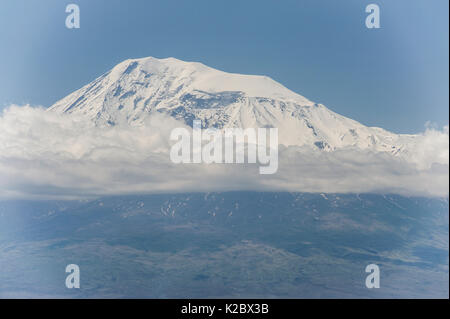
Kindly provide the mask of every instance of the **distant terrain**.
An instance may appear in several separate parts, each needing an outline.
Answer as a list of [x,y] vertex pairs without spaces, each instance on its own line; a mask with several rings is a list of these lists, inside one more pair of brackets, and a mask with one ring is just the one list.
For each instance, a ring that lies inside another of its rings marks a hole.
[[[69,297],[210,298],[448,298],[449,199],[434,199],[393,195],[227,192],[109,197],[86,201],[0,201],[0,297]],[[71,263],[79,264],[81,272],[81,289],[65,289],[65,266]],[[365,266],[372,263],[379,265],[381,273],[381,289],[365,288]]]

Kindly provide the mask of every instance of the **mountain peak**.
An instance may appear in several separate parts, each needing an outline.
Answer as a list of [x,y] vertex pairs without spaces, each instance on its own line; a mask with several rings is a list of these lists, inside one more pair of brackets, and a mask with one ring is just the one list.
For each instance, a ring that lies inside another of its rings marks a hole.
[[225,72],[207,66],[199,62],[190,62],[171,57],[161,59],[152,57],[144,57],[146,58],[128,59],[115,66],[111,71],[112,76],[117,79],[125,74],[129,74],[135,69],[142,73],[153,75],[170,75],[171,78],[180,80],[184,78],[183,84],[187,84],[194,90],[209,92],[216,92],[231,91],[242,92],[251,97],[277,98],[287,100],[295,100],[303,104],[314,104],[302,96],[292,91],[265,75],[248,75]]
[[402,143],[412,138],[391,133],[381,129],[367,127],[355,121],[335,113],[324,106],[310,101],[266,76],[229,73],[212,68],[198,62],[187,62],[172,57],[162,59],[148,57],[144,58],[125,60],[100,77],[51,106],[48,111],[81,115],[86,117],[98,125],[141,124],[150,113],[159,112],[167,114],[191,126],[193,119],[200,119],[206,127],[222,128],[227,127],[279,127],[279,142],[285,145],[306,145],[323,150],[332,150],[346,146],[353,146],[397,153],[402,149]]

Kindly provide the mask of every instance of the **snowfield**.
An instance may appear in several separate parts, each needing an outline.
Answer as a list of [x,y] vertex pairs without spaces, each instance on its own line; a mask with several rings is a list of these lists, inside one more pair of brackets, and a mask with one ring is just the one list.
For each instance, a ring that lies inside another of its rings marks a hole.
[[149,57],[147,58],[127,60],[117,65],[110,71],[51,106],[48,111],[81,115],[101,126],[106,125],[140,124],[153,112],[163,112],[190,125],[193,119],[200,119],[209,127],[223,128],[230,127],[250,128],[265,127],[277,127],[279,131],[279,142],[287,146],[313,145],[319,149],[332,150],[348,146],[355,146],[362,149],[370,149],[396,154],[407,151],[409,144],[414,142],[416,136],[394,134],[380,128],[367,127],[355,121],[340,115],[293,92],[268,77],[227,73],[206,66],[197,62],[185,62],[174,58],[158,59]]

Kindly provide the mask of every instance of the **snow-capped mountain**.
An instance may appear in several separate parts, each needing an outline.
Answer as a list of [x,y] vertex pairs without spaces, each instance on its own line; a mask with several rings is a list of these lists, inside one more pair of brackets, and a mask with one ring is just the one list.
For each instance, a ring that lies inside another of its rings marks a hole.
[[261,127],[277,127],[279,131],[279,143],[286,145],[308,145],[325,150],[332,150],[347,146],[354,146],[397,154],[413,139],[415,135],[398,135],[379,128],[365,126],[353,120],[340,115],[319,104],[315,103],[292,91],[266,76],[245,75],[228,73],[214,69],[197,62],[187,62],[172,58],[160,59],[150,57],[139,59],[132,59],[124,61],[92,82],[57,102],[48,111],[81,115],[100,125],[121,125],[125,124],[138,125],[153,111],[166,113],[191,125],[193,119],[201,119],[205,127],[225,128],[230,127],[252,128]]

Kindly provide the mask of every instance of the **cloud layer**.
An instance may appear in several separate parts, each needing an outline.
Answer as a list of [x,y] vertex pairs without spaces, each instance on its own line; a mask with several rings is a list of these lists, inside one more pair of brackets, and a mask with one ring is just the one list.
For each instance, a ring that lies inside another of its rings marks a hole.
[[309,192],[361,193],[366,192],[398,193],[403,195],[448,196],[449,168],[449,137],[448,126],[442,130],[429,129],[418,135],[414,144],[407,146],[403,155],[397,156],[350,148],[326,152],[307,147],[285,147],[280,144],[278,173],[271,175],[259,175],[259,164],[172,164],[169,154],[172,143],[169,138],[172,128],[185,126],[172,118],[159,114],[152,115],[144,126],[137,127],[123,126],[98,128],[80,118],[48,112],[43,108],[11,106],[0,115],[0,198],[80,198],[105,195],[144,193],[246,190]]

